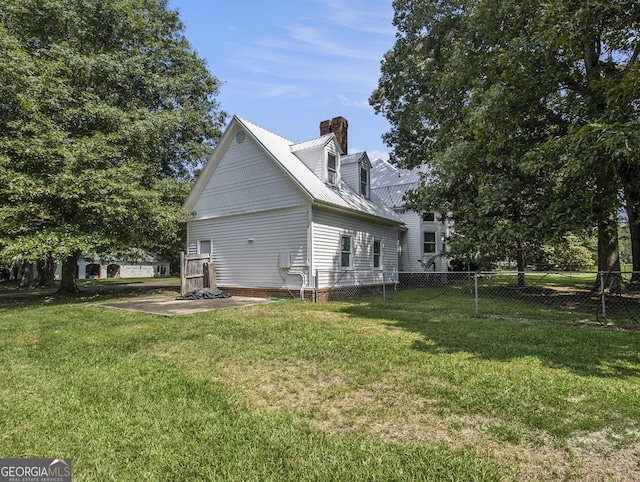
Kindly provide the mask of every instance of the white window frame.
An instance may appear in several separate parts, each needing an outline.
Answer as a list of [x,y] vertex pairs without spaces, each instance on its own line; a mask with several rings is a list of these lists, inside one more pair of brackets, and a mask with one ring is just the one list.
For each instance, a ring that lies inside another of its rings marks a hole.
[[[368,199],[370,190],[369,183],[370,185],[370,171],[363,164],[360,167],[359,179],[360,183],[360,194]],[[366,175],[366,179],[363,183],[362,177],[364,173]]]
[[[383,262],[382,264],[383,256],[383,244],[381,239],[374,239],[372,245],[372,261],[373,269],[380,270],[383,268]],[[376,255],[376,244],[378,244],[379,251]],[[376,266],[376,257],[378,262],[378,266]]]
[[[423,231],[423,254],[430,255],[435,255],[437,252],[437,239],[436,232],[432,231]],[[427,241],[427,235],[433,235],[433,241]],[[427,250],[427,245],[433,246],[433,251]]]
[[[212,255],[213,243],[211,239],[201,239],[203,240],[198,240],[197,247],[197,253],[200,254],[207,254]],[[203,252],[202,247],[203,243],[208,243],[209,247],[209,251],[207,252]]]
[[[354,252],[353,239],[354,239],[353,235],[346,233],[340,234],[340,269],[348,270],[353,268],[353,256]],[[344,242],[345,238],[349,240],[349,249],[344,251]],[[346,253],[348,256],[348,265],[344,265],[344,257]]]
[[[332,153],[328,153],[327,158],[327,180],[328,184],[336,186],[338,182],[338,157]],[[334,167],[330,167],[330,160],[333,160]]]

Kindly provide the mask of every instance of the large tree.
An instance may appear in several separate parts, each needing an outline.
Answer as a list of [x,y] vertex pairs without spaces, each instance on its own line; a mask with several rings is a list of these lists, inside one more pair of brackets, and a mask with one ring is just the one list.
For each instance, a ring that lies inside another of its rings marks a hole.
[[76,262],[81,253],[122,253],[133,247],[160,250],[174,243],[185,215],[179,206],[180,179],[188,179],[193,168],[204,159],[218,137],[225,117],[215,100],[220,84],[186,41],[177,12],[168,9],[166,0],[0,0],[0,247],[3,258],[18,256],[35,261],[52,258],[63,262],[62,291],[75,291]]
[[426,162],[435,169],[436,185],[427,183],[414,198],[415,204],[441,202],[453,212],[457,230],[467,247],[483,252],[522,248],[526,243],[563,236],[568,232],[599,225],[599,263],[601,270],[617,268],[616,215],[622,192],[627,196],[627,206],[633,208],[631,187],[624,184],[638,168],[638,131],[632,128],[638,117],[638,25],[640,10],[637,2],[611,1],[556,2],[489,0],[451,0],[435,1],[395,0],[395,22],[398,32],[395,46],[384,58],[379,86],[370,99],[373,107],[388,118],[393,129],[384,137],[400,162],[412,167]]

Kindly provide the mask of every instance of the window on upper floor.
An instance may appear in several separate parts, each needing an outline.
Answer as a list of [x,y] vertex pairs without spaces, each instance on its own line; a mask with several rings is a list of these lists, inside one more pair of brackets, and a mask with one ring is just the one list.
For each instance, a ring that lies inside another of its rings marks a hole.
[[433,212],[425,212],[423,215],[423,221],[427,222],[431,222],[435,221],[435,213]]
[[327,182],[332,185],[337,185],[337,160],[335,155],[330,153],[327,160]]
[[369,170],[364,167],[360,167],[360,194],[365,197],[369,199]]

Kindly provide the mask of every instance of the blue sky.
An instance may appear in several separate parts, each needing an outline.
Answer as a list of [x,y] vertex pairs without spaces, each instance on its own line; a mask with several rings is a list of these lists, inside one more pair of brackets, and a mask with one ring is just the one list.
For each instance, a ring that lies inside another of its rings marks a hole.
[[373,159],[389,151],[380,136],[390,128],[384,116],[376,115],[368,103],[369,96],[376,87],[380,72],[380,62],[385,52],[391,49],[395,40],[392,0],[283,0],[276,2],[241,0],[230,1],[198,0],[169,0],[169,6],[178,10],[186,27],[185,34],[198,55],[206,60],[211,73],[224,82],[218,99],[222,109],[232,115],[236,114],[297,142],[304,141],[319,136],[320,121],[342,115],[349,121],[349,152],[366,150]]

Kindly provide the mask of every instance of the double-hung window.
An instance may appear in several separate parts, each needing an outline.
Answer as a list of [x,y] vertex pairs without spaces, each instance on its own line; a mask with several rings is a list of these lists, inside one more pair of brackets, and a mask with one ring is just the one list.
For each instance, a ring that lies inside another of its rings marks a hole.
[[423,253],[428,254],[436,254],[436,232],[424,232],[423,245]]
[[381,262],[382,244],[380,240],[374,240],[373,243],[373,267],[376,268],[381,268]]
[[337,160],[335,154],[328,154],[327,165],[327,180],[329,184],[333,185],[337,185]]
[[364,167],[360,167],[360,194],[365,197],[369,199],[369,170]]
[[352,236],[342,235],[341,238],[341,268],[347,269],[352,267]]

